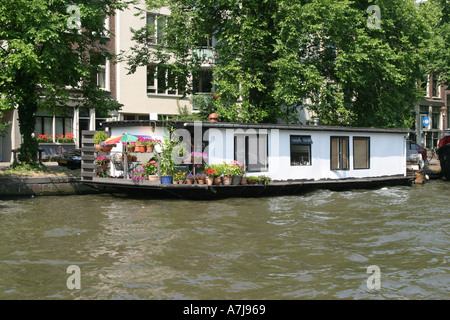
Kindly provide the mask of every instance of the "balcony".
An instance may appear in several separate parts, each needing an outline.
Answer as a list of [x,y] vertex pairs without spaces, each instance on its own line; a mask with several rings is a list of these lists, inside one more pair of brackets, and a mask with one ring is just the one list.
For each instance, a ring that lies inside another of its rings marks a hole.
[[216,54],[213,48],[211,47],[200,47],[198,48],[193,50],[193,54],[196,60],[203,66],[210,66],[215,65],[216,59]]

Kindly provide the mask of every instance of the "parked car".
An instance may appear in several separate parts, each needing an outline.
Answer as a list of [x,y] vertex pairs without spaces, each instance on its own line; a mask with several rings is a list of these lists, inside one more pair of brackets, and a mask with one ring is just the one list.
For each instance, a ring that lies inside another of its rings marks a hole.
[[407,144],[407,154],[408,158],[413,154],[417,154],[417,153],[422,155],[422,158],[424,161],[427,160],[427,150],[416,143],[414,142],[408,141]]
[[81,168],[81,149],[74,149],[62,153],[61,157],[58,161],[58,165],[62,166],[66,166],[67,168],[71,170]]

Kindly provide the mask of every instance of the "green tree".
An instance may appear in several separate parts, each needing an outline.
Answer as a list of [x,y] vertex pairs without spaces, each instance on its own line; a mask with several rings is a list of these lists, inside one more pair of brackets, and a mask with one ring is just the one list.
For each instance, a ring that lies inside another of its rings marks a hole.
[[413,104],[423,95],[416,82],[427,73],[428,57],[435,46],[435,34],[432,27],[438,22],[439,10],[433,2],[419,5],[413,0],[386,0],[364,1],[332,0],[203,0],[180,0],[154,1],[148,0],[149,7],[168,6],[172,11],[164,30],[165,40],[154,46],[147,45],[154,32],[150,27],[135,31],[135,39],[138,43],[128,58],[131,73],[138,67],[153,63],[173,67],[180,77],[186,77],[198,70],[200,64],[194,49],[203,39],[213,37],[217,40],[215,50],[217,57],[214,69],[215,86],[220,98],[213,101],[216,112],[223,121],[257,122],[298,122],[297,111],[302,107],[306,107],[320,117],[323,124],[338,125],[391,127],[409,127],[413,118],[411,112]]
[[118,109],[120,105],[111,99],[109,94],[97,86],[94,78],[98,70],[98,64],[93,57],[100,55],[113,60],[114,56],[107,50],[104,34],[109,32],[105,28],[104,19],[115,10],[124,8],[126,4],[113,0],[78,0],[72,5],[64,0],[1,0],[0,5],[0,104],[1,112],[15,107],[18,111],[20,130],[23,140],[20,149],[20,161],[31,164],[36,162],[38,144],[32,137],[35,127],[35,113],[40,108],[54,112],[64,112],[70,99],[75,97],[80,106],[95,108],[101,112]]
[[434,25],[433,29],[436,33],[434,40],[434,45],[432,48],[429,59],[430,59],[430,63],[429,68],[431,72],[439,75],[441,82],[448,86],[450,85],[450,45],[449,47],[450,39],[450,2],[445,0],[430,0],[429,2],[436,6],[438,9],[438,14],[439,20]]

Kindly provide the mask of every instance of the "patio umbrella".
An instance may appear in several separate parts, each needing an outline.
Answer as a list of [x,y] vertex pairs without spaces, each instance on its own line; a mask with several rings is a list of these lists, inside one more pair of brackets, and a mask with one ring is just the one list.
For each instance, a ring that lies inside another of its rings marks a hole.
[[138,136],[130,134],[127,133],[122,135],[109,138],[106,141],[105,139],[105,144],[115,144],[125,142],[132,142],[137,141],[139,137],[144,137],[142,136]]

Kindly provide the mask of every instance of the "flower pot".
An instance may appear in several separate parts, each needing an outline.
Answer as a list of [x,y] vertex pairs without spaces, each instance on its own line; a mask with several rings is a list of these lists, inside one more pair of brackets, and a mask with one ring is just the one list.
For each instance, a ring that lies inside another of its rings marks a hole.
[[186,179],[186,183],[189,184],[194,184],[194,179]]
[[108,168],[108,164],[103,164],[101,165],[97,165],[97,173],[104,173],[106,172]]
[[205,184],[205,180],[201,179],[199,179],[198,182],[198,184],[202,185]]
[[177,180],[178,184],[183,184],[184,182],[184,180],[178,180],[178,182]]
[[220,177],[214,177],[213,184],[214,185],[220,185],[222,182],[222,178]]
[[240,184],[243,185],[247,184],[247,178],[243,177],[242,178]]
[[146,152],[146,146],[142,145],[135,145],[135,152]]
[[102,151],[102,146],[98,145],[100,144],[95,144],[95,147],[96,151]]
[[233,176],[232,179],[232,185],[239,185],[241,183],[242,177],[243,176]]
[[112,145],[107,145],[109,146],[101,146],[101,151],[106,152],[107,152],[111,151],[113,147]]
[[128,152],[135,152],[135,147],[133,146],[131,147],[127,147]]
[[222,179],[223,184],[226,185],[231,185],[232,183],[232,176],[224,176]]
[[259,182],[256,180],[247,179],[247,183],[250,184],[256,184]]
[[213,177],[206,177],[206,178],[205,180],[207,185],[213,185],[214,179]]
[[146,145],[146,152],[153,152],[154,148],[154,145]]
[[171,176],[162,176],[161,179],[161,184],[172,184],[173,180],[173,177]]
[[149,175],[148,178],[149,181],[157,181],[158,180],[158,176],[156,175]]

